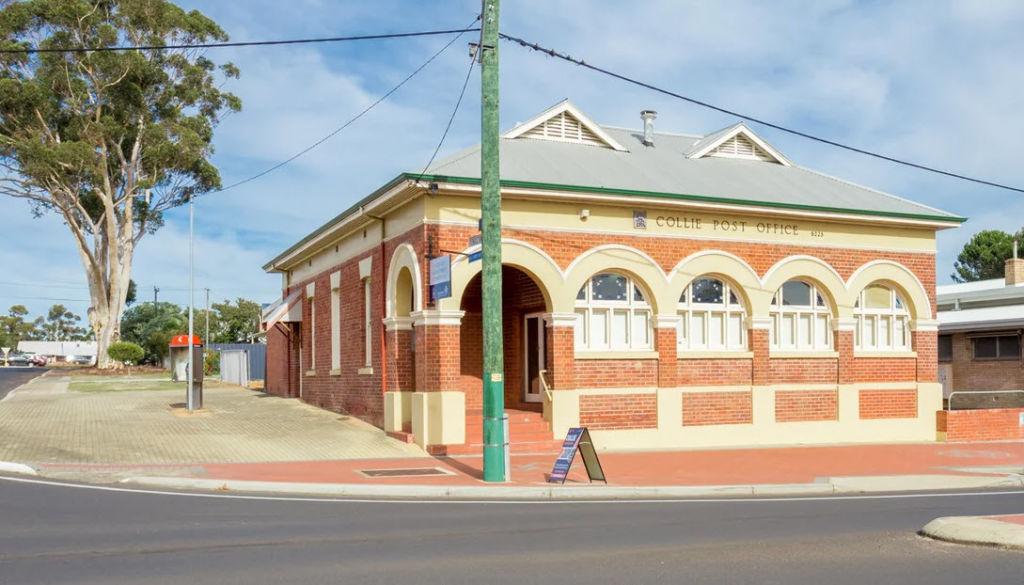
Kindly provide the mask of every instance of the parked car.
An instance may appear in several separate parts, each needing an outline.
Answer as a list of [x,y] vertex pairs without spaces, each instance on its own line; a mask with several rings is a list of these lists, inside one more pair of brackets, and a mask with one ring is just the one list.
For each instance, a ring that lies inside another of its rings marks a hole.
[[93,365],[94,361],[94,356],[84,355],[68,355],[65,362],[78,365]]
[[10,366],[27,366],[31,365],[31,356],[27,354],[21,353],[10,353],[7,357],[7,364]]
[[48,359],[46,356],[37,354],[30,358],[30,362],[35,366],[40,367],[45,367],[48,363]]

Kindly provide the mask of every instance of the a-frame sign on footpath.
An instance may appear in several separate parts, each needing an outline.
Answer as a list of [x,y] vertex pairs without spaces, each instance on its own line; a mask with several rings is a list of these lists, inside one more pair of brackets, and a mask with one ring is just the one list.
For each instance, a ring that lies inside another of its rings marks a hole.
[[564,484],[577,451],[579,452],[591,482],[598,480],[608,484],[588,430],[584,427],[569,428],[560,454],[555,463],[547,482]]

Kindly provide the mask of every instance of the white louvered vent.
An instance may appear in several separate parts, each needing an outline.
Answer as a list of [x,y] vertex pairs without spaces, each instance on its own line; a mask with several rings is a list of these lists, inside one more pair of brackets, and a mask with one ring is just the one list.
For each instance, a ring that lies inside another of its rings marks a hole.
[[562,112],[546,121],[523,133],[520,137],[547,140],[578,143],[608,148],[607,144],[593,132],[587,128],[574,116],[566,112]]
[[739,158],[764,161],[765,162],[778,162],[777,160],[751,141],[748,137],[743,134],[738,134],[724,142],[711,152],[710,156],[733,158]]

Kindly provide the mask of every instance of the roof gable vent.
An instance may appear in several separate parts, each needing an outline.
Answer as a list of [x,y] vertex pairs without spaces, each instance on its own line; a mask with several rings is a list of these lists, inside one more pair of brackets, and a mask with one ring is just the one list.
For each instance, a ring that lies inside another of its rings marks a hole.
[[767,162],[778,162],[777,160],[752,141],[745,135],[741,133],[736,135],[722,143],[711,152],[708,156],[731,158],[736,158],[756,160]]
[[566,99],[528,121],[505,133],[502,138],[509,139],[523,138],[580,144],[622,151],[627,150],[599,126]]

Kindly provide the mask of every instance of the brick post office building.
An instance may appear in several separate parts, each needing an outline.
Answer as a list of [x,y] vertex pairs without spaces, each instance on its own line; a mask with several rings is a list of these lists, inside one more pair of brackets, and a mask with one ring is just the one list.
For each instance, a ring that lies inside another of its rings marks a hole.
[[[936,440],[935,413],[943,407],[937,380],[935,292],[935,231],[959,225],[963,218],[799,167],[741,123],[706,136],[653,132],[654,112],[643,112],[644,128],[637,130],[600,126],[566,100],[503,134],[501,147],[505,389],[513,447],[545,446],[572,426],[588,426],[600,448],[652,448],[733,445]],[[282,274],[282,299],[264,316],[268,339],[267,390],[361,418],[439,453],[478,451],[481,440],[481,264],[472,259],[479,218],[480,152],[476,146],[433,165],[422,179],[404,172],[273,259],[264,269]],[[451,297],[431,302],[428,285],[428,256],[451,254]]]

